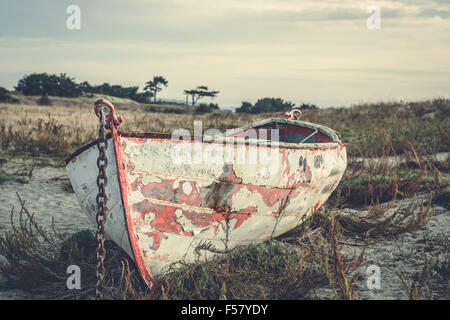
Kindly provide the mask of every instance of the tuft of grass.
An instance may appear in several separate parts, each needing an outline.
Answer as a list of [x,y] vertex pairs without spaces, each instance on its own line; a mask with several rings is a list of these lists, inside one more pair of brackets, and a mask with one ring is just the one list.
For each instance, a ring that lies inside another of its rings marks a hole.
[[434,197],[433,202],[435,204],[437,204],[442,205],[448,208],[450,208],[450,187],[446,187],[446,188],[442,190]]
[[325,209],[321,209],[305,220],[304,223],[297,228],[280,237],[280,239],[299,246],[301,251],[306,258],[304,258],[315,266],[320,275],[324,277],[325,281],[322,285],[328,284],[333,291],[335,299],[344,299],[349,300],[355,298],[354,283],[359,277],[358,268],[368,263],[367,261],[364,248],[357,257],[356,255],[349,257],[345,256],[341,253],[340,244],[344,235],[344,230],[340,223],[339,216]]
[[[18,214],[13,207],[11,211],[11,227],[0,235],[0,275],[3,280],[2,288],[19,289],[40,298],[47,299],[95,299],[95,270],[96,266],[95,241],[91,232],[87,231],[71,235],[57,232],[53,227],[49,230],[43,228],[35,221],[34,216],[27,209],[23,200],[18,196],[20,207]],[[133,271],[128,272],[126,267],[132,264],[121,249],[108,240],[106,246],[109,253],[105,262],[107,270],[106,281],[107,295],[114,296],[128,294],[127,287],[136,280],[132,279]],[[66,271],[69,265],[77,265],[81,268],[82,280],[82,290],[69,290],[66,285],[68,275]]]
[[[450,179],[443,173],[439,169],[440,163],[435,163],[429,158],[420,157],[416,160],[412,161],[406,161],[399,157],[392,159],[385,157],[372,159],[350,159],[347,168],[339,185],[330,197],[328,204],[332,207],[352,206],[361,207],[365,207],[383,202],[388,202],[398,198],[404,198],[414,196],[418,191],[434,192],[440,194],[439,199],[445,199],[447,193],[440,190],[446,190],[450,184]],[[407,168],[414,165],[414,169]]]
[[8,161],[6,158],[0,158],[0,184],[11,182],[17,182],[15,183],[25,184],[29,183],[32,177],[32,174],[34,167],[33,165],[28,171],[28,168],[24,168],[13,173],[10,173],[1,169],[1,166]]
[[420,201],[415,198],[407,205],[394,210],[390,212],[393,202],[383,208],[378,204],[370,207],[366,215],[356,215],[350,216],[346,215],[338,216],[337,219],[345,234],[349,236],[364,239],[386,238],[396,236],[403,233],[412,231],[423,228],[433,216],[434,211],[431,205],[432,201],[432,193],[425,207],[424,200]]
[[75,193],[75,192],[72,185],[69,180],[68,182],[67,180],[65,181],[64,181],[62,185],[62,189],[66,192],[71,193]]
[[427,273],[429,266],[426,256],[424,264],[422,271],[414,277],[415,279],[409,285],[405,275],[398,270],[395,271],[400,279],[409,299],[412,300],[417,300],[421,298],[423,293],[427,293],[427,299],[433,300],[433,293],[431,287],[427,283]]
[[330,250],[332,261],[334,262],[330,268],[328,257],[329,256],[325,255],[325,266],[326,272],[330,286],[333,290],[334,294],[337,299],[350,300],[353,298],[353,290],[349,279],[346,271],[346,267],[344,263],[344,259],[340,251],[338,243],[339,240],[338,235],[339,230],[336,222],[335,215],[332,213],[330,218],[328,227],[329,231]]
[[425,250],[427,251],[431,251],[436,249],[440,249],[446,251],[446,252],[450,252],[450,241],[449,237],[444,234],[440,234],[430,237],[426,237],[422,240],[425,244]]
[[26,184],[29,183],[29,178],[22,176],[18,176],[14,174],[9,174],[0,170],[0,184],[6,183],[9,182],[14,182],[22,184]]
[[271,240],[260,244],[254,244],[234,250],[225,255],[225,257],[208,261],[188,263],[180,262],[174,265],[158,282],[153,291],[153,298],[178,299],[289,299],[299,298],[306,295],[307,291],[311,289],[314,277],[309,277],[314,271],[308,269],[307,265],[302,258],[300,254],[295,248],[277,240]]

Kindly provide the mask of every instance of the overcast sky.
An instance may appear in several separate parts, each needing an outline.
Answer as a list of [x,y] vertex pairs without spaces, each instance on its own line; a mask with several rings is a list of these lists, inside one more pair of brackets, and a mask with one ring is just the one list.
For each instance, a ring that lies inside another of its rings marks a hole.
[[[144,83],[156,75],[163,75],[169,80],[169,86],[160,93],[161,98],[184,99],[183,90],[204,84],[221,93],[214,101],[222,107],[240,106],[242,100],[253,102],[262,97],[280,97],[298,104],[302,102],[315,103],[321,106],[344,105],[361,102],[404,99],[409,100],[439,97],[450,97],[450,0],[397,0],[393,1],[325,0],[99,0],[0,0],[0,85],[11,89],[24,74],[45,72],[50,73],[66,73],[80,82],[86,80],[93,84],[110,83],[143,88]],[[66,28],[67,7],[74,4],[81,8],[81,28],[73,30]],[[381,29],[367,28],[367,19],[373,14],[367,12],[367,6],[379,6],[381,15]]]

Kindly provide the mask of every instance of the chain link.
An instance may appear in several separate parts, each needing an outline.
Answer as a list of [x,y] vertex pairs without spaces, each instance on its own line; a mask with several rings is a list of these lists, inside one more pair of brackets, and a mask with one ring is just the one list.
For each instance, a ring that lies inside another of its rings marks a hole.
[[98,193],[96,199],[98,210],[96,216],[97,227],[96,236],[97,243],[96,254],[97,258],[96,275],[97,279],[96,288],[96,294],[99,299],[103,298],[105,270],[104,261],[106,255],[106,251],[104,246],[105,238],[105,225],[107,209],[107,198],[106,191],[107,181],[106,170],[108,163],[106,152],[108,147],[108,143],[105,137],[105,125],[106,123],[104,107],[100,107],[100,112],[99,123],[100,127],[99,132],[99,137],[97,145],[99,152],[99,156],[97,160],[97,165],[99,172],[97,179]]

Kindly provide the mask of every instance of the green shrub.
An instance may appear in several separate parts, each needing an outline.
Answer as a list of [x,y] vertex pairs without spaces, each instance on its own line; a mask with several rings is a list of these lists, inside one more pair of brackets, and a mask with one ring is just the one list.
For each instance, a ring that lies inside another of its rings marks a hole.
[[19,100],[13,97],[11,97],[10,92],[6,89],[2,87],[0,87],[0,102],[11,103],[18,103],[19,101]]

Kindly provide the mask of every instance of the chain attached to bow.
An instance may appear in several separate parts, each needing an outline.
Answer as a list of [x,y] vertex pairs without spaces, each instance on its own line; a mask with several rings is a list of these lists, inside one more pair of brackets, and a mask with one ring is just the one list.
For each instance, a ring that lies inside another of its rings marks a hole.
[[104,260],[106,255],[106,251],[104,246],[105,238],[106,238],[105,229],[106,214],[108,209],[107,206],[107,201],[106,188],[108,180],[107,181],[106,169],[108,165],[108,161],[106,151],[108,147],[108,143],[105,137],[106,113],[103,107],[99,111],[99,138],[97,144],[99,155],[97,161],[97,165],[99,172],[97,179],[98,193],[96,199],[98,209],[96,216],[97,227],[96,236],[97,245],[96,252],[97,259],[96,274],[97,279],[96,288],[96,294],[99,299],[103,298],[104,281],[105,271]]

